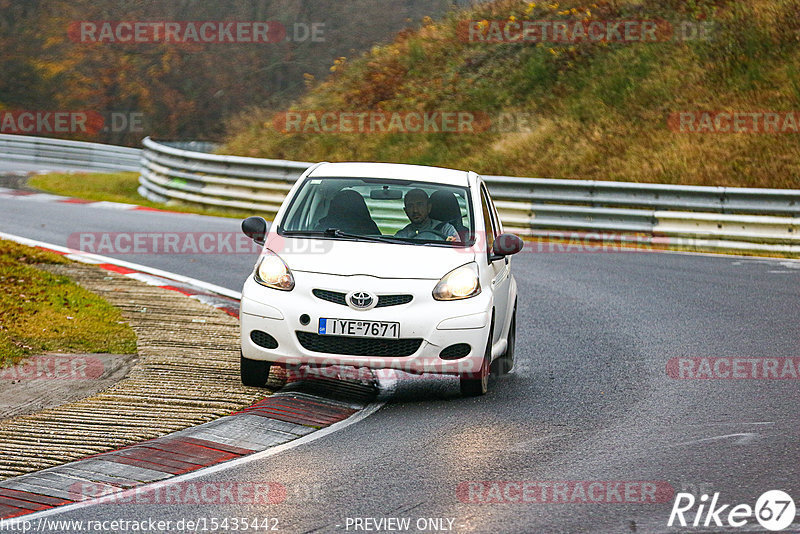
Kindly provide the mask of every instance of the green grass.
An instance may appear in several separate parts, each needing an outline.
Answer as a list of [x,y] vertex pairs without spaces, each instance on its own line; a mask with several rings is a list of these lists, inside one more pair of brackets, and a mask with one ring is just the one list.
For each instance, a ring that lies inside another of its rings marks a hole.
[[[521,131],[472,134],[380,134],[284,133],[274,129],[271,109],[253,109],[230,123],[224,153],[308,161],[389,161],[471,169],[484,174],[727,186],[800,188],[800,134],[703,134],[674,132],[666,122],[671,113],[686,111],[797,111],[800,107],[800,0],[643,0],[535,2],[500,0],[451,14],[447,19],[399,34],[393,42],[335,66],[331,75],[290,106],[290,110],[357,111],[471,110],[489,113],[525,113],[535,118],[530,128]],[[507,20],[512,16],[519,20],[619,20],[636,19],[715,24],[710,40],[672,40],[655,43],[468,43],[459,37],[459,20]]]
[[10,241],[0,240],[0,367],[16,363],[27,355],[50,351],[97,353],[102,352],[128,354],[136,352],[136,336],[128,324],[123,321],[120,311],[105,300],[72,282],[66,277],[53,274],[37,268],[37,264],[58,264],[69,262],[59,255],[38,249],[23,246]]
[[33,176],[27,182],[29,186],[54,194],[75,197],[88,200],[127,203],[179,212],[233,218],[242,218],[250,216],[252,212],[242,210],[215,208],[208,208],[175,202],[164,204],[153,202],[143,198],[136,192],[139,185],[137,173],[129,172],[119,172],[117,173],[55,173]]

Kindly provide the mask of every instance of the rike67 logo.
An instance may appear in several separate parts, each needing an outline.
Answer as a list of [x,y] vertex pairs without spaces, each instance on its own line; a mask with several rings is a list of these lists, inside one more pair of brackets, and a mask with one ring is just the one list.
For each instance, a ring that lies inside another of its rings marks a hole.
[[[781,490],[771,490],[762,494],[757,500],[754,507],[747,504],[732,505],[719,503],[719,492],[713,494],[710,503],[708,494],[703,494],[698,501],[691,493],[677,493],[667,525],[685,527],[689,526],[706,528],[710,526],[739,528],[747,525],[753,518],[765,529],[772,531],[781,531],[791,526],[795,518],[796,510],[795,504],[791,496]],[[698,507],[694,510],[696,503]]]

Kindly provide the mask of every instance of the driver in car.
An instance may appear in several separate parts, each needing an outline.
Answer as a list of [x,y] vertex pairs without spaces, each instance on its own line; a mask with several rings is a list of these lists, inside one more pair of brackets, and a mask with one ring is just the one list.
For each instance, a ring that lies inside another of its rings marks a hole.
[[458,241],[458,234],[454,226],[447,222],[438,221],[430,218],[431,203],[427,194],[424,190],[416,188],[407,192],[404,198],[404,211],[411,222],[396,233],[396,237],[428,239],[440,238],[448,241]]

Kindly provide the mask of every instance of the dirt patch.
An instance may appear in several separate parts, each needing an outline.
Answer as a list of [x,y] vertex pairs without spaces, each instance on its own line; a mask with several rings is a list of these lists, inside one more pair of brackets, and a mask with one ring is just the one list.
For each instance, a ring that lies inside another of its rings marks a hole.
[[29,191],[37,191],[26,184],[29,177],[29,173],[25,172],[23,172],[0,174],[0,187],[4,187],[13,189]]

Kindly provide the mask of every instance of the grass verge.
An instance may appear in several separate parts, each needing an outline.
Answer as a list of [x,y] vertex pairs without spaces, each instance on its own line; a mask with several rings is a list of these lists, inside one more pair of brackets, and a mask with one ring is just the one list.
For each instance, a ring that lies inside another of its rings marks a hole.
[[142,206],[187,213],[234,218],[244,218],[254,213],[242,210],[215,208],[205,208],[200,206],[173,202],[163,204],[150,201],[140,196],[137,191],[139,185],[137,172],[119,172],[117,173],[53,173],[34,176],[27,181],[29,186],[51,193],[61,195],[96,201],[105,201],[135,204]]
[[72,282],[66,277],[53,274],[37,268],[36,264],[61,264],[69,261],[59,255],[0,239],[0,367],[14,364],[29,354],[50,351],[129,354],[136,352],[136,335],[124,320],[119,310],[98,296]]

